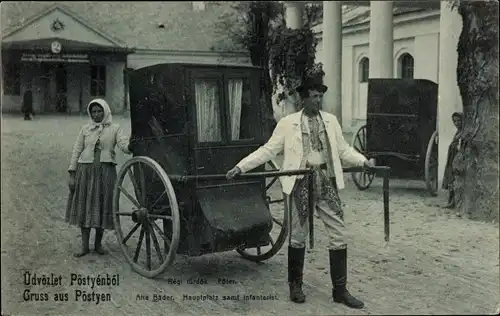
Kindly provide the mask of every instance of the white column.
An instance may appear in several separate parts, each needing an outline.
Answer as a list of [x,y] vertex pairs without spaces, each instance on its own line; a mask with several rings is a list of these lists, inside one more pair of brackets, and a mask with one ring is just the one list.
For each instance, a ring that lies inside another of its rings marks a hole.
[[325,95],[323,109],[335,115],[342,126],[342,7],[341,2],[331,1],[323,1],[323,22],[322,47],[324,58],[324,69],[325,73],[324,82],[329,88]]
[[447,155],[448,147],[456,131],[451,116],[453,112],[462,112],[462,102],[457,82],[457,75],[456,75],[458,55],[457,50],[458,39],[462,29],[462,21],[460,16],[456,9],[452,10],[447,4],[448,3],[441,0],[439,54],[439,68],[438,81],[439,85],[438,104],[438,130],[439,138],[438,153],[439,157],[438,162],[438,178],[440,187],[442,182]]
[[[303,27],[304,23],[303,24],[304,3],[296,1],[285,1],[285,18],[286,26],[292,29],[298,29]],[[284,100],[278,105],[277,96],[278,92],[279,93],[283,91],[283,87],[278,84],[277,94],[275,94],[272,99],[273,104],[274,116],[277,121],[286,116],[294,112],[295,112],[295,106],[296,100],[295,96],[291,96]]]
[[394,71],[393,70],[393,1],[370,1],[370,23],[369,46],[369,78],[393,78]]
[[286,13],[285,11],[286,26],[293,29],[297,29],[303,27],[303,20],[304,4],[303,2],[293,1],[288,1],[285,3]]

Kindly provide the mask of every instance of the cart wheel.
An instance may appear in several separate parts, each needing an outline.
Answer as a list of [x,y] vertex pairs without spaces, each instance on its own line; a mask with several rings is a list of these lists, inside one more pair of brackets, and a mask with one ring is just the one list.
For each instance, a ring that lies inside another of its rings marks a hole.
[[[114,190],[113,201],[113,219],[116,231],[117,240],[126,259],[135,271],[144,276],[150,278],[155,277],[164,271],[173,262],[179,244],[180,226],[179,208],[173,187],[166,173],[158,163],[149,157],[137,156],[127,161],[119,172]],[[144,241],[146,251],[140,252]],[[152,255],[151,242],[153,243],[155,256]],[[156,223],[159,219],[162,223],[162,228]],[[160,245],[157,235],[164,241]],[[152,189],[161,191],[151,194]],[[123,195],[125,199],[119,199]]]
[[437,196],[438,190],[438,133],[436,130],[432,135],[428,144],[426,153],[425,162],[425,179],[426,187],[431,196]]
[[[351,176],[354,183],[359,190],[364,190],[368,189],[372,182],[374,178],[374,172],[368,172],[362,171],[364,172],[351,173]],[[352,141],[352,147],[356,149],[360,153],[367,156],[366,149],[366,141],[367,128],[364,124],[357,132],[354,137]]]
[[[286,240],[289,222],[287,209],[285,203],[285,211],[283,212],[281,208],[275,208],[274,212],[270,205],[281,202],[285,200],[272,200],[268,192],[270,188],[280,178],[276,177],[266,186],[267,203],[273,219],[273,227],[269,236],[269,245],[262,247],[241,249],[241,248],[235,250],[244,258],[256,262],[267,260],[279,252]],[[267,171],[279,171],[279,166],[274,161],[270,161],[269,164],[271,168],[268,168]]]

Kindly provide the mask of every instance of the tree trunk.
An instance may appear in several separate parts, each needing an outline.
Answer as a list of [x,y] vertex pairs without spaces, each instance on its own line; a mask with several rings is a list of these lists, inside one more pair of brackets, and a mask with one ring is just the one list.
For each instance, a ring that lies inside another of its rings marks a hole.
[[454,169],[458,174],[456,195],[458,210],[461,214],[475,220],[494,221],[498,222],[499,216],[499,147],[498,130],[499,126],[498,73],[498,3],[494,1],[460,1],[458,9],[463,21],[463,27],[458,44],[458,56],[457,79],[463,103],[465,117],[463,146],[454,162]]

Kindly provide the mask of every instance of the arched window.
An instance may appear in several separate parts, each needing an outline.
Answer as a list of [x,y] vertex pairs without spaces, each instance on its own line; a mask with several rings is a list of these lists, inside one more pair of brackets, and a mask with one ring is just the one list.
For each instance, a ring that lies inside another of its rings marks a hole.
[[363,83],[368,81],[369,73],[369,60],[367,57],[363,57],[359,64],[359,82]]
[[414,59],[411,54],[407,53],[404,53],[400,58],[399,67],[400,65],[400,77],[403,79],[413,79],[414,77]]

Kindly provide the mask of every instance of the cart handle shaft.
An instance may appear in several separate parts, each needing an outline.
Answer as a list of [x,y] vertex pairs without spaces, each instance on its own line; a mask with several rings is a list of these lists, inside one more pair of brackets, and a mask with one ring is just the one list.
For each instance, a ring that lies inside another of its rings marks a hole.
[[[257,178],[266,177],[264,178],[273,177],[287,176],[298,175],[304,175],[313,172],[309,169],[296,169],[298,170],[280,171],[256,172],[244,173],[240,174],[235,178]],[[179,181],[209,180],[217,180],[226,179],[226,174],[208,174],[206,175],[168,175],[171,179]],[[377,167],[370,168],[367,170],[377,174],[385,175],[391,168],[384,166],[375,166]],[[346,168],[343,168],[343,172],[346,173],[359,172],[366,171],[367,169],[363,167],[350,167]]]
[[[389,202],[389,179],[390,167],[384,166],[377,166],[372,168],[358,167],[351,167],[343,168],[344,173],[364,172],[369,171],[383,176],[383,194],[384,216],[384,229],[385,241],[389,243],[390,235],[390,225]],[[248,178],[275,177],[297,175],[312,174],[312,169],[297,169],[299,170],[281,171],[258,172],[244,173],[239,175],[235,178]],[[189,175],[185,176],[173,175],[169,176],[174,180],[180,181],[213,180],[221,180],[226,179],[226,174],[215,174],[209,175]],[[310,237],[310,245],[312,249],[314,247],[312,229],[312,210],[310,216],[310,230],[311,228]],[[312,182],[309,185],[309,190],[312,190]]]

